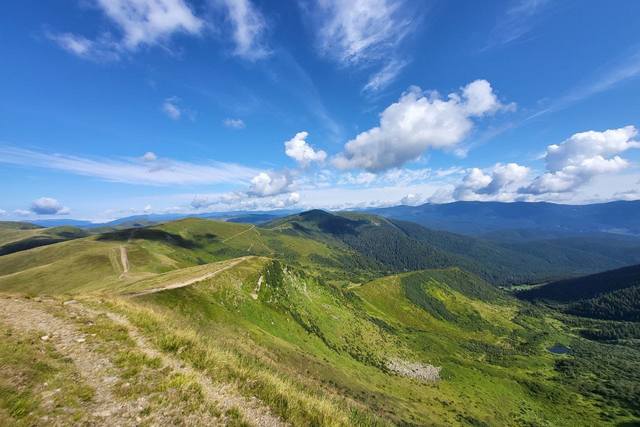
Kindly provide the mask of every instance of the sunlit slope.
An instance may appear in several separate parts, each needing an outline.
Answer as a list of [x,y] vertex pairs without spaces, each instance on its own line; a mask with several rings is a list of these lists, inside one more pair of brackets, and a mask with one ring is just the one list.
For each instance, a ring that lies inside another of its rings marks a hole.
[[[248,395],[256,395],[294,424],[366,424],[380,418],[399,424],[467,425],[471,424],[506,425],[577,425],[598,417],[596,408],[556,380],[555,360],[545,347],[570,338],[537,313],[526,313],[519,304],[476,277],[457,269],[426,271],[386,277],[347,291],[338,290],[299,270],[270,259],[253,257],[209,279],[190,286],[130,298],[118,306],[138,319],[161,346],[228,379],[237,381]],[[394,363],[441,367],[440,380],[428,381],[408,377],[394,371]]]
[[[349,252],[311,239],[287,235],[276,231],[260,229],[252,225],[197,219],[185,219],[153,227],[126,229],[25,250],[0,256],[0,291],[43,293],[71,293],[92,291],[115,292],[141,280],[174,270],[203,265],[250,255],[278,257],[301,267],[309,267],[313,272],[320,268],[328,274],[343,275],[340,260],[349,260]],[[26,232],[34,232],[42,229],[33,229]]]
[[0,222],[0,256],[20,251],[73,239],[84,237],[88,235],[87,231],[74,227],[64,226],[48,228],[44,228],[29,223],[11,222]]
[[0,245],[1,245],[30,236],[43,230],[43,227],[38,226],[30,223],[9,221],[0,221]]

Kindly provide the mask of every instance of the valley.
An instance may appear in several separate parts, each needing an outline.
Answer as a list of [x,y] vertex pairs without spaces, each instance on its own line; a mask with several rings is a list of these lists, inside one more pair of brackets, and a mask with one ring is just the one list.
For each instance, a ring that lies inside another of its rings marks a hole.
[[[425,229],[417,225],[359,213],[335,214],[314,210],[256,225],[191,218],[130,229],[114,230],[0,255],[0,298],[3,348],[16,349],[0,356],[6,379],[0,386],[0,419],[3,423],[100,423],[118,419],[122,425],[181,423],[255,425],[579,425],[588,420],[614,425],[631,422],[639,417],[637,375],[640,359],[633,322],[623,322],[627,336],[606,340],[596,335],[605,321],[547,303],[528,302],[496,287],[557,277],[555,266],[481,239]],[[7,380],[16,375],[31,379],[18,382]],[[568,352],[550,352],[554,346],[564,346]],[[27,360],[38,357],[37,370]]]

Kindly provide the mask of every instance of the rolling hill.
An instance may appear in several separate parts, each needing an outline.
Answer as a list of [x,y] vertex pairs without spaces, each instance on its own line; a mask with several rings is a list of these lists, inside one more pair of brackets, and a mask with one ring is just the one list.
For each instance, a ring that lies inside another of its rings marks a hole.
[[28,223],[10,222],[0,222],[0,255],[4,255],[28,249],[88,236],[87,232],[79,228],[68,226],[61,226],[49,228],[45,228]]
[[[577,425],[587,423],[614,424],[640,417],[637,389],[640,354],[631,348],[606,346],[580,338],[552,312],[518,301],[459,265],[492,246],[476,239],[423,229],[407,223],[361,214],[336,215],[321,211],[312,211],[271,222],[268,227],[198,219],[185,219],[154,226],[113,231],[0,256],[0,300],[0,320],[13,332],[0,336],[0,347],[14,350],[0,354],[1,363],[24,380],[0,382],[0,421],[32,423],[47,415],[63,424],[78,420],[93,424],[106,395],[121,408],[138,408],[140,398],[147,402],[130,416],[149,423],[173,423],[170,413],[189,413],[224,424],[361,425]],[[59,404],[68,411],[50,411],[44,398],[59,388],[68,399]],[[571,356],[551,354],[547,349],[559,343],[571,347]],[[75,374],[58,365],[64,358],[77,361]],[[39,366],[10,355],[37,354]],[[97,368],[86,375],[91,360],[112,368],[106,373]],[[21,324],[16,312],[27,313],[34,321]],[[605,372],[593,360],[608,360]],[[52,370],[34,372],[32,367],[47,365]],[[52,378],[50,372],[67,372]]]
[[563,309],[568,313],[580,316],[609,320],[616,320],[640,322],[640,265],[628,267],[587,276],[564,280],[548,284],[518,293],[519,298],[531,300],[542,300],[550,302],[563,304]]

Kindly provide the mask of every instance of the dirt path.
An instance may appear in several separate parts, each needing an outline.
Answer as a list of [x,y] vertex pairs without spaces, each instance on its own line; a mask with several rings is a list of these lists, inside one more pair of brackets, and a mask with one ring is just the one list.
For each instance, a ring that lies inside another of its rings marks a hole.
[[126,248],[124,246],[120,246],[120,257],[123,270],[119,277],[120,281],[121,280],[126,276],[129,271],[129,267],[128,256]]
[[40,303],[23,300],[1,298],[0,303],[0,320],[14,329],[25,331],[36,331],[44,334],[41,339],[52,343],[58,352],[71,359],[85,382],[95,390],[90,411],[97,422],[112,425],[135,425],[138,412],[133,403],[118,403],[111,392],[111,386],[119,379],[112,374],[113,366],[109,360],[91,349],[91,345],[87,342],[88,337],[71,324],[44,311],[42,307],[37,307]]
[[[146,397],[124,402],[117,399],[112,392],[112,387],[120,380],[111,361],[93,348],[95,338],[79,331],[73,321],[58,317],[47,312],[46,304],[56,303],[52,301],[38,302],[31,300],[0,298],[0,322],[20,331],[33,331],[42,333],[42,340],[51,342],[60,354],[71,359],[85,383],[95,390],[88,412],[91,416],[90,425],[119,426],[132,426],[139,425],[141,421],[141,401],[145,401]],[[75,300],[64,305],[66,313],[72,317],[86,321],[94,320],[98,315],[106,315],[109,320],[126,329],[128,335],[135,344],[135,349],[151,358],[158,358],[164,367],[175,373],[179,373],[194,379],[201,387],[206,401],[210,402],[223,411],[237,409],[245,421],[252,425],[263,427],[278,427],[288,425],[271,413],[268,407],[254,397],[250,399],[243,396],[231,385],[214,384],[207,376],[187,365],[182,361],[159,351],[152,347],[138,330],[123,316],[112,312],[92,309]],[[186,425],[209,425],[216,420],[195,418],[196,414],[183,414]],[[162,414],[154,414],[160,416],[150,425],[162,425]]]
[[256,228],[256,226],[252,224],[250,227],[225,239],[221,241],[223,242],[221,243],[226,243],[227,241],[231,240],[236,237],[252,230]]
[[241,412],[243,419],[253,425],[261,427],[276,427],[289,425],[270,413],[269,408],[265,406],[256,398],[249,399],[241,395],[230,386],[213,384],[204,374],[186,365],[182,361],[158,351],[150,345],[137,329],[123,316],[110,312],[103,313],[116,323],[126,328],[130,336],[135,342],[139,350],[153,358],[158,357],[164,365],[169,367],[176,372],[182,373],[195,378],[201,387],[207,400],[216,402],[223,411],[236,408]]
[[234,260],[227,265],[219,269],[212,272],[209,272],[203,275],[182,281],[171,283],[161,287],[152,288],[141,291],[129,293],[125,294],[125,295],[134,297],[151,294],[167,290],[180,288],[192,285],[215,276],[220,273],[235,266],[240,263],[248,259],[253,258],[252,256],[246,256]]

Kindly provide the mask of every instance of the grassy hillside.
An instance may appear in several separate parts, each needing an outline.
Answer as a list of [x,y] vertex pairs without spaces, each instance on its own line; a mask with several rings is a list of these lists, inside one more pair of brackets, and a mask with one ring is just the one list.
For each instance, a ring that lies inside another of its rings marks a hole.
[[430,230],[413,223],[357,213],[347,213],[333,214],[319,210],[313,210],[274,221],[266,226],[289,234],[325,242],[332,246],[346,246],[360,255],[359,263],[367,265],[368,269],[376,270],[380,274],[452,266],[460,266],[495,284],[533,283],[599,271],[631,263],[640,258],[640,240],[619,238],[614,241],[603,239],[600,235],[597,240],[585,239],[566,239],[562,242],[534,241],[514,244],[510,242],[494,242],[447,232]]
[[559,305],[565,312],[579,316],[609,320],[640,322],[640,265],[633,266],[582,277],[555,282],[517,293],[519,297],[528,300],[542,300]]
[[65,226],[45,228],[28,223],[12,222],[0,222],[0,256],[37,247],[88,236],[87,232],[81,229],[75,227]]
[[636,265],[615,270],[607,271],[597,274],[554,282],[519,293],[520,297],[528,299],[542,299],[560,302],[571,302],[579,300],[592,298],[615,291],[636,286],[640,286],[640,265]]
[[[188,219],[150,227],[116,231],[0,256],[0,292],[33,296],[56,295],[107,314],[107,319],[125,318],[155,352],[193,370],[199,382],[210,381],[235,390],[245,399],[256,398],[278,417],[294,425],[579,425],[596,421],[600,424],[614,424],[640,415],[634,373],[620,379],[620,371],[639,372],[640,357],[634,348],[609,350],[578,336],[552,313],[518,302],[478,277],[458,268],[441,268],[408,272],[361,281],[347,280],[379,275],[387,266],[375,251],[421,248],[423,243],[409,238],[399,225],[357,215],[328,217],[324,213],[310,221],[284,221],[264,229],[252,225]],[[137,349],[123,347],[123,355],[111,362],[120,367],[110,375],[149,371],[158,391],[165,386],[157,366],[124,368]],[[364,234],[372,241],[387,238],[388,229],[406,235],[393,244],[382,242],[370,253],[352,239]],[[618,356],[602,374],[591,361],[613,352]],[[575,350],[571,355],[554,355],[546,349],[559,342]],[[88,391],[87,403],[73,401],[79,414],[89,417],[92,398]],[[100,332],[98,320],[91,320],[91,332],[108,338],[114,332]],[[16,403],[0,391],[0,407],[14,407]],[[58,304],[55,314],[76,307]],[[597,390],[597,379],[608,388],[606,394]],[[14,346],[23,345],[20,338],[5,344]],[[20,413],[9,413],[10,420],[19,419]],[[47,412],[35,403],[33,411]],[[437,260],[438,248],[428,260]],[[15,369],[27,369],[14,360]]]

